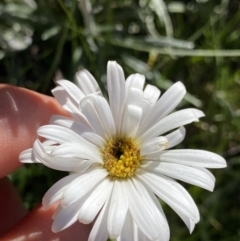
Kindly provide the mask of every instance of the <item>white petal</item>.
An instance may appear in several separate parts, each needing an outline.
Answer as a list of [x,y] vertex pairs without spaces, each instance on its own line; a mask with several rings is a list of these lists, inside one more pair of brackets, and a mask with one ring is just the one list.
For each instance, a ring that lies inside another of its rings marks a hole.
[[184,215],[176,210],[175,211],[183,221],[188,228],[191,234],[194,229],[195,225],[194,219],[193,221],[191,218],[190,218]]
[[156,195],[169,205],[172,209],[177,210],[186,216],[194,220],[198,218],[198,214],[196,213],[195,212],[195,207],[189,199],[189,195],[186,194],[186,190],[185,192],[182,186],[175,181],[171,179],[161,175],[156,175],[152,173],[148,173],[139,169],[138,172],[139,176],[138,174],[139,179],[143,181]]
[[108,137],[111,137],[115,135],[116,133],[115,123],[114,122],[111,110],[108,103],[105,98],[104,98],[100,96],[88,96],[90,97],[86,97],[92,102],[97,113],[104,127],[105,131],[108,135]]
[[90,126],[89,123],[86,118],[81,112],[78,107],[78,104],[71,98],[63,87],[59,86],[56,86],[52,91],[52,93],[57,100],[62,106],[62,107],[72,115],[74,119],[82,123],[87,126]]
[[156,198],[152,191],[147,187],[143,186],[143,185],[140,180],[134,178],[133,181],[138,193],[139,193],[140,197],[148,208],[149,212],[149,215],[152,211],[152,216],[153,214],[155,220],[157,220],[158,228],[159,240],[164,241],[168,241],[170,236],[170,233],[168,224],[165,216],[163,212],[159,202]]
[[148,114],[149,118],[142,122],[141,127],[141,132],[143,132],[147,130],[149,126],[153,126],[155,124],[160,120],[171,112],[180,102],[186,93],[186,90],[184,86],[181,82],[177,82],[168,89],[153,107]]
[[80,101],[85,95],[83,93],[76,85],[71,82],[67,80],[60,80],[56,81],[58,85],[62,86],[66,91],[71,98],[75,101],[76,105],[77,107],[77,105]]
[[78,106],[75,100],[70,96],[69,95],[67,91],[62,87],[61,86],[57,86],[51,91],[54,96],[63,107],[66,110],[70,112],[78,112]]
[[134,230],[134,225],[133,225],[134,223],[130,214],[129,211],[128,211],[126,215],[125,221],[122,231],[121,236],[116,240],[119,241],[128,241],[130,240],[135,241],[139,241],[134,239],[134,235],[133,228]]
[[121,67],[117,63],[113,61],[109,61],[108,63],[107,70],[107,83],[108,87],[109,101],[114,120],[115,122],[116,130],[119,131],[121,130],[122,116],[122,114],[125,102],[126,94],[125,83],[125,79],[123,71]]
[[102,123],[100,118],[97,113],[96,110],[93,105],[90,101],[91,100],[87,100],[82,107],[83,114],[87,117],[88,120],[95,132],[103,138],[105,138],[107,134],[104,128],[103,123]]
[[102,158],[100,154],[99,149],[92,147],[91,146],[78,143],[65,143],[55,147],[50,154],[51,157],[56,158],[72,158],[87,159],[95,161],[93,162],[97,162],[101,163],[102,162]]
[[122,134],[126,135],[130,134],[128,133],[127,124],[129,112],[129,106],[131,106],[140,107],[141,109],[143,98],[143,94],[142,90],[135,88],[131,88],[129,91],[129,95],[126,101],[124,110],[123,114],[122,123],[122,128],[121,130]]
[[164,150],[165,149],[168,147],[168,142],[167,138],[160,136],[162,137],[157,137],[153,138],[148,141],[144,142],[140,149],[141,156],[145,156],[145,155],[160,151]]
[[[78,134],[80,135],[85,132],[90,132],[93,130],[88,126],[86,126],[81,123],[77,122],[72,119],[59,115],[52,115],[50,119],[49,124],[53,124],[62,126],[67,127],[67,128],[72,130]],[[75,127],[74,125],[75,123]]]
[[[19,156],[20,162],[25,163],[41,163],[41,161],[40,160],[35,157],[37,156],[35,156],[32,148],[30,148],[26,150],[21,153],[20,154]],[[44,147],[45,150],[48,154],[57,146],[53,146],[57,143],[50,140],[46,140],[42,142],[42,144]]]
[[85,173],[73,181],[67,188],[64,192],[62,197],[61,204],[63,207],[67,206],[76,201],[82,197],[86,194],[98,183],[109,174],[103,169],[99,169],[99,166],[97,169],[93,170],[89,170]]
[[214,153],[207,151],[202,150],[184,149],[179,149],[177,150],[173,150],[163,151],[160,153],[154,153],[147,156],[146,158],[153,160],[160,160],[166,162],[170,162],[179,164],[199,167],[214,168],[222,168],[226,167],[226,163],[225,159],[218,155]]
[[122,133],[125,134],[130,137],[135,137],[135,135],[138,130],[139,125],[141,121],[142,113],[142,109],[139,107],[131,105],[129,105],[127,111],[126,121],[124,121],[122,130],[123,129]]
[[144,99],[148,102],[149,102],[152,107],[155,104],[158,99],[160,95],[161,94],[159,89],[156,87],[152,85],[149,84],[145,87],[144,92]]
[[156,240],[159,236],[158,226],[157,219],[156,220],[155,215],[153,212],[153,207],[150,206],[152,205],[146,206],[146,204],[138,193],[136,189],[131,180],[127,180],[122,183],[124,186],[124,190],[128,199],[129,205],[129,210],[134,220],[137,225],[148,238],[152,240]]
[[53,221],[60,212],[63,208],[64,207],[61,207],[60,203],[55,210],[52,216]]
[[87,171],[90,167],[95,166],[96,162],[96,160],[81,160],[80,164],[75,168],[74,172],[79,173],[77,174],[82,174],[86,172],[86,169]]
[[[142,233],[143,232],[139,229],[137,229],[137,236],[138,238],[134,240],[138,241],[136,240],[147,241],[153,241],[149,239]],[[161,240],[162,241],[161,239],[157,239],[157,240]]]
[[37,131],[38,135],[50,140],[55,141],[60,144],[67,142],[73,142],[81,144],[82,143],[87,145],[88,143],[90,146],[90,143],[88,142],[79,135],[73,131],[65,127],[54,125],[44,125],[46,126],[41,126]]
[[[134,237],[134,241],[138,241],[141,237],[139,237],[139,229],[135,222],[134,221],[132,217],[133,225],[133,229]],[[146,237],[144,234],[144,239]]]
[[94,224],[89,236],[88,241],[106,241],[108,238],[107,225],[107,221],[109,206],[109,199],[105,204],[97,218],[97,219]]
[[139,135],[142,142],[147,140],[155,136],[158,136],[168,131],[173,129],[190,123],[194,121],[198,121],[199,118],[204,116],[203,112],[199,110],[195,109],[185,109],[173,113],[162,119],[153,126],[148,129],[145,133],[141,134],[141,132],[137,134]]
[[79,86],[85,95],[87,95],[98,92],[101,92],[100,88],[97,82],[93,76],[86,70],[84,69],[85,70],[78,71],[76,74],[76,79]]
[[34,154],[39,161],[43,164],[51,168],[56,170],[67,171],[74,171],[81,161],[81,159],[77,158],[53,158],[50,156],[48,154],[39,140],[38,139],[34,142],[33,149]]
[[145,76],[138,73],[134,74],[133,74],[129,76],[126,80],[126,96],[130,95],[129,94],[129,90],[132,88],[134,88],[141,89],[142,91],[145,81]]
[[116,238],[120,235],[125,219],[128,208],[128,201],[126,196],[124,192],[123,186],[121,181],[115,180],[114,185],[110,203],[107,225],[110,238]]
[[132,87],[129,91],[129,95],[126,101],[126,105],[132,105],[140,107],[142,106],[143,96],[143,91],[140,89],[134,88]]
[[[147,162],[147,166],[143,169],[152,170],[155,172],[157,172],[170,177],[176,179],[195,185],[206,189],[210,191],[213,191],[214,186],[215,182],[215,179],[211,172],[210,172],[204,168],[196,167],[192,167],[184,165],[174,164],[176,163],[156,162]],[[145,163],[144,161],[143,164]]]
[[184,127],[180,127],[180,128],[175,131],[174,131],[164,137],[168,140],[168,145],[167,149],[171,148],[177,145],[183,141],[185,137],[186,131]]
[[51,205],[57,201],[61,199],[63,192],[66,188],[72,181],[78,177],[78,174],[72,174],[70,175],[65,177],[60,180],[53,185],[45,194],[42,201],[42,204],[44,208],[48,208]]
[[33,152],[33,150],[34,149],[30,148],[28,149],[27,149],[24,151],[20,153],[19,158],[20,162],[25,163],[40,163],[40,160],[37,159]]
[[160,91],[157,87],[148,84],[145,88],[143,94],[143,101],[142,105],[143,111],[143,117],[142,122],[145,121],[145,118],[149,118],[148,114],[158,99],[160,95]]
[[87,224],[93,221],[94,217],[95,218],[99,211],[103,206],[106,201],[110,196],[112,190],[113,184],[114,183],[108,180],[109,179],[104,179],[95,189],[90,195],[84,203],[81,208],[79,214],[78,218],[79,222],[86,224]]
[[76,133],[81,136],[89,142],[99,147],[100,147],[104,146],[105,142],[105,140],[98,135],[88,126],[86,126],[78,122],[63,116],[53,115],[50,120],[50,124],[53,124],[62,126],[66,127],[70,129]]
[[77,202],[67,207],[62,209],[56,216],[52,225],[52,232],[54,232],[55,233],[65,229],[70,226],[77,221],[77,217],[80,209],[81,202]]

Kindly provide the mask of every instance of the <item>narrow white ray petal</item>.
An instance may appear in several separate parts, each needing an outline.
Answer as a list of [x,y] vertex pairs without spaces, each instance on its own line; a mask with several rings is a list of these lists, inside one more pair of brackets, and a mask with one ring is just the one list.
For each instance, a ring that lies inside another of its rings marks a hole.
[[[92,132],[93,130],[92,131],[91,127],[83,125],[83,124],[76,121],[67,117],[66,117],[59,115],[52,115],[50,119],[49,124],[53,124],[63,126],[68,128],[72,130],[78,134],[80,135],[85,132]],[[74,125],[75,123],[75,127]]]
[[101,157],[99,149],[97,148],[92,147],[88,145],[77,143],[65,143],[58,146],[57,146],[51,151],[50,156],[54,158],[71,158],[88,159],[101,163],[102,161],[102,157]]
[[48,208],[51,205],[57,201],[61,199],[63,192],[66,188],[72,181],[78,177],[78,174],[72,174],[63,178],[54,184],[45,194],[42,200],[42,204],[44,208]]
[[63,207],[67,206],[76,201],[82,197],[87,193],[98,183],[105,177],[109,174],[103,169],[99,169],[99,167],[94,169],[96,170],[89,170],[84,174],[83,174],[72,182],[67,188],[64,192],[62,197],[61,204]]
[[79,111],[77,107],[78,107],[77,103],[68,93],[62,86],[58,86],[51,90],[53,95],[63,107],[65,109],[70,112],[75,112]]
[[70,129],[76,133],[81,136],[89,142],[99,147],[101,147],[105,144],[105,140],[95,133],[91,127],[83,125],[83,124],[73,120],[66,117],[57,115],[53,115],[50,119],[50,124],[60,125],[61,126],[66,127]]
[[67,80],[59,80],[57,81],[56,82],[56,83],[64,88],[67,92],[70,97],[71,95],[71,97],[75,102],[77,104],[79,103],[81,99],[85,96],[81,90],[74,84],[71,82]]
[[107,83],[108,87],[109,101],[115,124],[116,128],[116,129],[119,133],[121,129],[122,118],[122,114],[125,102],[126,96],[125,78],[124,75],[122,68],[114,61],[109,61],[107,67]]
[[33,150],[34,154],[39,161],[43,164],[51,168],[56,170],[67,171],[74,171],[81,161],[81,159],[77,158],[63,158],[61,157],[57,158],[53,158],[48,154],[39,140],[38,139],[34,142],[33,146]]
[[142,91],[145,81],[145,76],[138,73],[134,74],[133,74],[129,76],[126,80],[126,96],[130,95],[129,94],[129,90],[133,87],[134,88],[141,89]]
[[135,137],[136,134],[138,130],[139,125],[141,121],[142,113],[142,109],[139,107],[133,105],[129,105],[128,108],[127,116],[127,120],[126,123],[123,123],[124,126],[123,127],[122,133],[125,134],[126,134],[130,137]]
[[110,237],[111,238],[116,238],[120,235],[125,219],[128,208],[128,201],[123,188],[122,182],[118,180],[116,180],[114,184],[113,190],[110,203],[108,218],[107,222],[107,226]]
[[195,225],[194,219],[193,221],[191,218],[190,218],[184,215],[176,210],[175,211],[179,216],[185,224],[189,230],[190,234],[191,234],[194,229]]
[[40,163],[40,160],[37,159],[33,152],[33,150],[34,149],[30,148],[28,149],[27,149],[24,151],[20,153],[19,158],[20,162],[25,163]]
[[185,86],[179,81],[172,85],[162,96],[156,104],[156,109],[158,113],[156,116],[158,117],[156,121],[156,122],[162,118],[167,115],[172,111],[174,110],[176,106],[180,103],[184,96],[185,96],[186,92]]
[[157,220],[154,211],[153,213],[154,208],[150,204],[149,206],[143,201],[141,197],[138,193],[136,189],[131,180],[127,180],[121,184],[125,185],[124,186],[124,190],[128,199],[129,206],[129,210],[134,220],[137,225],[148,238],[152,240],[156,240],[159,236],[159,229]]
[[[210,172],[204,168],[196,167],[192,167],[184,165],[174,164],[176,163],[158,162],[152,162],[146,161],[147,165],[143,167],[145,168],[143,169],[154,171],[170,177],[176,179],[201,187],[210,191],[214,191],[213,190],[215,183],[215,179],[211,172]],[[144,165],[145,163],[146,162],[141,163]]]
[[96,160],[81,160],[80,164],[75,168],[74,172],[79,173],[77,174],[82,174],[86,172],[89,168],[97,165],[96,162]]
[[93,100],[95,109],[105,129],[105,132],[108,133],[108,137],[111,137],[115,135],[116,133],[115,123],[114,122],[111,110],[108,103],[105,98],[104,98],[100,96],[93,96],[91,97]]
[[158,239],[162,241],[168,241],[170,236],[169,226],[168,225],[165,215],[164,215],[159,203],[152,191],[148,188],[143,185],[139,179],[135,178],[133,178],[133,182],[140,197],[148,208],[149,212],[150,215],[151,211],[154,218],[157,222],[158,226],[158,232],[159,236]]
[[60,203],[55,210],[52,216],[53,221],[60,212],[63,208],[64,207],[61,207]]
[[141,125],[141,132],[147,131],[146,130],[150,127],[148,126],[152,126],[155,124],[160,120],[171,112],[180,102],[186,93],[186,90],[184,86],[181,82],[177,82],[168,89],[153,107],[148,114],[148,118],[143,121]]
[[97,218],[97,219],[94,224],[89,236],[88,241],[106,241],[108,238],[107,226],[107,222],[109,207],[109,200],[107,200],[100,213]]
[[186,131],[184,127],[180,127],[180,128],[176,130],[165,136],[165,137],[168,141],[168,145],[167,149],[171,148],[177,145],[182,142],[185,137]]
[[140,148],[140,152],[141,156],[143,156],[156,152],[161,151],[167,148],[168,146],[168,139],[162,136],[160,137],[156,137],[149,140],[143,143]]
[[148,84],[145,88],[143,94],[143,101],[142,105],[143,111],[143,117],[142,122],[145,121],[145,118],[149,118],[148,114],[158,99],[160,95],[160,90],[156,87],[152,85]]
[[62,209],[55,217],[54,221],[52,225],[52,232],[54,232],[55,233],[65,229],[70,226],[77,221],[78,214],[80,209],[81,202],[77,202],[67,207]]
[[104,98],[100,96],[96,96],[94,100],[95,100],[94,104],[98,114],[104,126],[105,130],[105,131],[108,135],[108,137],[112,137],[112,136],[116,135],[116,129],[112,114],[111,110],[108,103],[105,98]]
[[181,186],[175,181],[159,174],[158,176],[152,173],[147,173],[147,172],[140,169],[137,172],[139,179],[146,185],[160,198],[169,205],[172,209],[177,210],[186,216],[194,220],[197,218],[195,211],[195,208],[191,203],[188,196],[187,197],[186,192],[183,191]]
[[148,102],[149,102],[152,107],[156,102],[160,96],[161,93],[159,89],[156,87],[152,85],[149,84],[145,87],[144,92],[144,99]]
[[44,125],[46,126],[41,126],[37,131],[38,135],[50,140],[55,141],[60,144],[67,142],[73,142],[81,144],[82,143],[87,145],[90,142],[88,142],[79,135],[73,131],[65,127],[60,126],[56,125]]
[[78,107],[78,103],[77,103],[71,98],[63,87],[59,86],[56,86],[52,91],[52,93],[57,100],[62,106],[62,107],[72,115],[74,119],[82,123],[87,126],[91,126],[90,125],[88,121],[84,115],[81,112]]
[[86,140],[91,143],[98,147],[98,148],[100,147],[101,148],[106,145],[106,143],[105,139],[104,139],[100,136],[94,132],[84,132],[81,136]]
[[93,76],[87,70],[83,69],[84,70],[81,70],[76,73],[76,77],[77,83],[85,95],[87,95],[98,92],[101,92],[100,88],[97,82]]
[[148,129],[145,133],[138,133],[139,136],[142,141],[145,141],[153,137],[155,137],[161,135],[166,132],[178,127],[188,124],[195,121],[198,121],[200,117],[203,117],[204,115],[202,111],[195,109],[185,109],[173,113],[164,118],[159,121],[153,126]]
[[132,223],[133,229],[134,241],[138,241],[141,237],[139,237],[139,231],[138,233],[139,229],[137,225],[134,221],[132,217],[132,219],[133,225]]
[[[135,240],[148,241],[153,241],[151,240],[144,235],[140,229],[137,229],[138,235],[137,233],[138,239]],[[159,238],[160,239],[156,239],[158,240],[165,241],[163,240]]]
[[170,162],[183,165],[195,166],[195,167],[216,168],[222,168],[226,167],[226,163],[225,159],[217,154],[207,151],[202,150],[184,149],[180,149],[176,150],[172,150],[164,151],[158,153],[154,153],[147,156],[146,158],[154,161],[158,161],[160,160],[166,162]]
[[87,100],[83,106],[82,107],[83,114],[87,117],[88,120],[95,132],[103,138],[107,137],[106,136],[106,132],[104,128],[103,124],[100,119],[96,111],[96,110],[93,105],[90,101],[91,100]]
[[129,91],[129,95],[127,99],[126,100],[125,107],[123,112],[122,125],[121,132],[126,135],[128,135],[128,130],[126,129],[127,125],[128,116],[129,108],[130,104],[132,106],[140,107],[140,109],[142,104],[143,98],[143,93],[141,89],[133,88],[132,87]]
[[112,190],[113,184],[113,182],[108,180],[109,179],[104,179],[95,189],[90,195],[86,201],[85,201],[80,210],[78,218],[79,222],[86,224],[87,224],[93,221],[93,220],[97,215],[99,211],[103,206],[106,201],[110,196]]
[[123,227],[122,232],[120,236],[117,240],[120,241],[128,241],[130,240],[135,241],[134,236],[133,227],[134,229],[133,225],[133,221],[131,216],[129,212],[129,210],[126,215],[125,221]]
[[[191,196],[188,192],[183,186],[176,182],[175,181],[176,185],[180,188],[178,189],[181,189],[181,192],[184,193],[185,197],[188,199],[189,205],[190,206],[191,206],[193,211],[195,215],[195,218],[191,220],[195,221],[194,222],[194,223],[198,223],[200,220],[200,214],[197,206],[196,205],[196,204]],[[190,217],[189,217],[190,219],[192,218]]]
[[140,107],[142,106],[143,96],[143,91],[140,89],[134,88],[132,87],[129,91],[129,95],[126,101],[126,105],[132,105]]
[[[191,207],[192,210],[191,210],[194,214],[194,218],[189,217],[189,214],[184,214],[181,209],[177,208],[175,207],[177,206],[172,206],[170,205],[172,208],[180,217],[185,223],[191,232],[193,229],[195,225],[195,223],[199,222],[200,218],[199,210],[198,209],[195,203],[192,198],[186,190],[179,184],[173,180],[171,179],[167,179],[171,181],[173,181],[172,185],[174,184],[180,191],[185,197],[188,203],[188,206]],[[164,215],[163,211],[160,204],[156,199],[155,194],[151,193],[150,193],[152,196],[152,198],[155,202],[159,209],[162,213]],[[168,237],[169,239],[170,233],[167,234],[169,235]],[[155,196],[155,201],[154,199]],[[159,207],[158,205],[159,203]]]

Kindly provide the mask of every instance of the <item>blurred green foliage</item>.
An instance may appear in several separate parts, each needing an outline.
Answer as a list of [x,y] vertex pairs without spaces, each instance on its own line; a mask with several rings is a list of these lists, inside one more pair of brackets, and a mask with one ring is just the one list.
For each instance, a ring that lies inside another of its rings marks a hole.
[[[228,169],[213,171],[217,179],[214,193],[210,193],[199,188],[183,184],[190,192],[200,209],[201,219],[192,235],[189,235],[188,230],[174,212],[164,204],[164,208],[171,228],[171,241],[202,241],[216,240],[227,241],[240,241],[240,95],[240,30],[239,26],[240,18],[240,4],[238,0],[192,0],[186,1],[138,0],[80,0],[1,0],[0,5],[0,83],[7,83],[31,89],[48,95],[54,85],[53,79],[64,78],[74,81],[74,73],[81,68],[87,68],[98,80],[102,89],[106,94],[106,65],[108,60],[115,60],[122,65],[126,76],[132,73],[139,72],[145,75],[148,83],[154,84],[164,91],[174,82],[181,80],[186,86],[189,93],[178,108],[194,106],[203,110],[206,115],[201,122],[187,126],[187,138],[178,148],[192,148],[209,150],[221,154],[227,159]],[[19,191],[27,208],[31,208],[39,202],[46,191],[54,182],[67,174],[51,170],[41,165],[36,164],[23,166],[12,175],[12,179]]]

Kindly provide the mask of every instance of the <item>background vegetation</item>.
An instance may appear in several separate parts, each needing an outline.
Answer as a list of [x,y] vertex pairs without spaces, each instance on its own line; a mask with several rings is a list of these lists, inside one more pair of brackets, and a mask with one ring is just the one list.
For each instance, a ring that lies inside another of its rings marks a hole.
[[[213,240],[224,241],[240,241],[240,67],[240,4],[238,0],[191,0],[187,1],[153,0],[83,0],[79,1],[73,0],[2,0],[0,4],[0,82],[28,88],[42,93],[49,94],[54,85],[53,80],[62,77],[73,81],[75,72],[82,68],[87,68],[96,78],[104,92],[106,87],[106,65],[108,60],[115,60],[123,66],[126,76],[136,72],[144,74],[148,82],[157,86],[163,91],[174,82],[181,80],[186,86],[189,93],[179,107],[196,107],[202,109],[206,115],[201,122],[187,126],[187,138],[178,148],[193,148],[209,150],[221,154],[226,158],[228,165],[226,169],[213,171],[217,179],[215,191],[212,193],[193,186],[182,184],[187,188],[199,207],[201,216],[201,220],[191,236],[183,223],[171,209],[164,205],[164,209],[170,224],[172,241],[209,241]],[[35,164],[22,167],[12,175],[12,180],[16,185],[23,199],[26,206],[30,209],[41,201],[42,196],[53,183],[66,174],[50,170],[44,166]]]

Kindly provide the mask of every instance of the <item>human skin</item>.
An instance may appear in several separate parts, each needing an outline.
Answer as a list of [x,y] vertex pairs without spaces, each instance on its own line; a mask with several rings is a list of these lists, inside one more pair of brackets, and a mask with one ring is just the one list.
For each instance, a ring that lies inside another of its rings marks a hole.
[[55,234],[51,230],[52,221],[52,216],[56,207],[56,204],[45,210],[40,204],[28,214],[16,190],[10,181],[6,176],[22,165],[19,161],[18,155],[24,150],[31,147],[34,141],[37,137],[36,130],[41,126],[48,123],[51,115],[55,114],[69,116],[62,108],[55,99],[29,90],[8,85],[0,84],[0,241],[25,241],[29,240],[34,241],[36,240],[41,241],[76,241],[74,240],[82,241],[87,240],[92,225],[85,225],[76,223],[65,230]]

